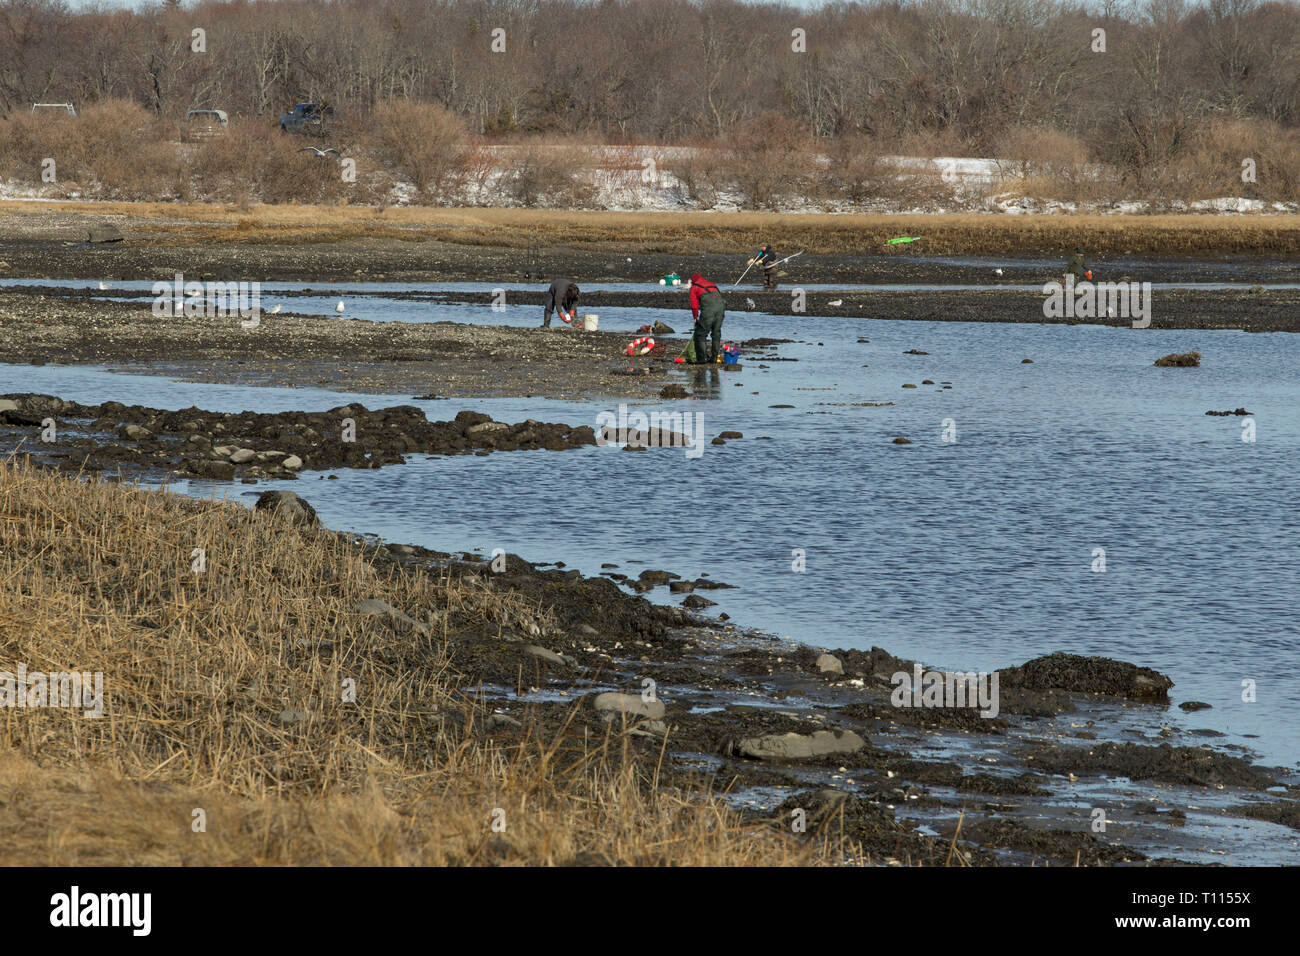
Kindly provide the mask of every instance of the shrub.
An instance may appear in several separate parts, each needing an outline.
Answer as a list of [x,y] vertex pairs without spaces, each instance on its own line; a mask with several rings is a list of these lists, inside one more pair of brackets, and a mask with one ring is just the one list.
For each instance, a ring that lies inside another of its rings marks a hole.
[[585,148],[571,143],[548,144],[530,144],[509,149],[512,166],[505,173],[503,178],[505,193],[521,205],[527,207],[546,205],[567,208],[576,208],[590,205],[596,191],[587,175],[588,157]]
[[371,146],[379,159],[411,182],[421,197],[428,199],[449,199],[463,185],[467,174],[466,157],[467,129],[459,117],[437,104],[412,102],[407,99],[384,102],[375,111],[369,130]]
[[743,125],[733,133],[728,154],[731,175],[748,205],[759,208],[774,208],[790,195],[805,195],[815,173],[816,161],[809,134],[800,124],[780,114],[768,112]]
[[728,186],[726,171],[729,164],[720,150],[712,147],[701,146],[697,147],[684,147],[673,151],[660,168],[676,177],[688,199],[703,208],[711,208],[718,202],[719,190]]
[[129,199],[173,198],[181,175],[181,162],[173,143],[168,142],[162,124],[149,112],[130,101],[110,99],[85,107],[76,118],[51,114],[17,113],[0,124],[0,171],[21,181],[41,184],[42,162],[53,159],[57,184],[80,184],[84,190],[100,198]]
[[863,205],[887,191],[891,180],[895,178],[895,168],[883,161],[874,141],[863,135],[846,135],[831,141],[827,149],[827,164],[819,176],[820,193],[828,198],[842,200],[855,205]]

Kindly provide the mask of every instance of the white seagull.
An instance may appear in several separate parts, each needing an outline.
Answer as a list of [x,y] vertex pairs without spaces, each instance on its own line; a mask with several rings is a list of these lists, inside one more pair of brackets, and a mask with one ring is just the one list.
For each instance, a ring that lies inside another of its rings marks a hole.
[[335,308],[336,313],[341,314],[345,311],[345,303],[340,299]]
[[1002,276],[1003,275],[1003,271],[1000,267],[995,270],[995,274],[998,276]]
[[111,287],[102,281],[98,282],[98,289],[102,291],[107,290]]
[[747,297],[745,301],[746,303],[746,309],[750,312],[755,311],[756,305],[752,298]]
[[843,303],[842,299],[833,300],[828,302],[828,306],[836,307],[841,306]]
[[328,155],[341,156],[339,150],[333,147],[322,149],[312,146],[307,146],[297,150],[298,152],[311,151],[318,157],[322,158]]
[[282,306],[281,304],[277,304],[273,309],[271,309],[269,314],[278,314],[281,310]]

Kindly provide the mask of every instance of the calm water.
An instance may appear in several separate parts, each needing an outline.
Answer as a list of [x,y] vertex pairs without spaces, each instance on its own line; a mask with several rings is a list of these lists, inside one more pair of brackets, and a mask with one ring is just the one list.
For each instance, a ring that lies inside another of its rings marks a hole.
[[[1281,334],[880,321],[872,318],[780,318],[733,312],[725,323],[728,338],[795,338],[765,370],[751,355],[740,372],[674,371],[697,397],[647,407],[702,415],[705,440],[731,428],[746,436],[693,459],[672,448],[633,454],[607,448],[450,458],[284,483],[309,499],[329,525],[446,550],[505,548],[532,560],[559,560],[593,574],[608,560],[634,575],[643,566],[711,576],[740,587],[707,594],[739,622],[816,645],[886,649],[933,665],[989,670],[1057,650],[1111,656],[1154,667],[1175,679],[1174,701],[1206,700],[1214,709],[1190,715],[1171,709],[1166,720],[1175,727],[1217,729],[1276,763],[1300,763],[1300,682],[1296,677],[1300,556],[1295,490],[1300,454],[1300,338]],[[72,399],[238,410],[322,409],[354,400],[372,407],[412,403],[410,397],[192,384],[83,368],[0,366],[0,391],[44,391]],[[529,417],[587,425],[617,404],[498,399],[418,402],[435,419],[471,406],[508,421]],[[540,309],[367,301],[378,317],[530,325]],[[601,308],[601,329],[631,329],[656,319],[687,329],[682,311]],[[1158,369],[1151,362],[1164,353],[1193,349],[1206,356],[1200,369]],[[269,486],[191,484],[180,490],[249,499]],[[1254,413],[1256,441],[1242,442],[1242,420],[1203,414],[1240,406]],[[1257,701],[1240,700],[1245,679],[1255,681]],[[794,550],[805,553],[806,572],[791,570]],[[954,386],[901,389],[926,378]],[[1098,548],[1105,550],[1105,572],[1092,571]],[[852,403],[888,401],[894,407],[853,407]]]

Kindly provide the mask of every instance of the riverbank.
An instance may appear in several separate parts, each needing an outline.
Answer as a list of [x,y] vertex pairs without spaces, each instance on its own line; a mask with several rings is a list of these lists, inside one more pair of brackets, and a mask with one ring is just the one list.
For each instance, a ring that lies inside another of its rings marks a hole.
[[[980,716],[981,706],[898,706],[894,677],[917,666],[883,651],[827,651],[780,642],[689,611],[624,593],[611,581],[504,555],[489,560],[361,539],[314,526],[311,508],[254,509],[69,478],[10,464],[3,471],[1,574],[14,584],[3,597],[4,664],[104,673],[106,721],[70,709],[14,710],[0,731],[12,752],[0,773],[0,788],[27,796],[6,819],[6,862],[89,863],[708,863],[1097,864],[1207,858],[1218,847],[1216,830],[1248,818],[1298,828],[1295,774],[1201,745],[1163,723],[1169,679],[1133,664],[1058,654],[1001,671],[995,714]],[[668,571],[642,572],[652,597],[678,578]],[[1119,776],[1133,781],[1112,798],[1097,791]],[[194,807],[205,808],[206,834],[189,830]],[[1097,830],[1091,806],[1103,798],[1107,827]],[[1279,825],[1266,831],[1282,852],[1289,838]]]

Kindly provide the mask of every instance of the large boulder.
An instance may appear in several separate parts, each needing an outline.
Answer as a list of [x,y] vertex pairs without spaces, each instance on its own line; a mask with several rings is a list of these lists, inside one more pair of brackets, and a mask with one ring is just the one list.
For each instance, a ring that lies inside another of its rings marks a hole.
[[826,674],[843,675],[843,663],[834,655],[827,653],[823,653],[818,656],[815,663],[819,672]]
[[1059,652],[1031,660],[1017,667],[998,671],[1001,687],[1041,691],[1056,690],[1112,696],[1142,701],[1161,702],[1168,700],[1167,692],[1173,685],[1173,680],[1155,670],[1130,663],[1102,657],[1090,657]]
[[304,526],[318,526],[320,522],[315,509],[307,502],[294,492],[282,490],[264,491],[258,498],[254,506],[255,510],[266,510],[276,512]]

